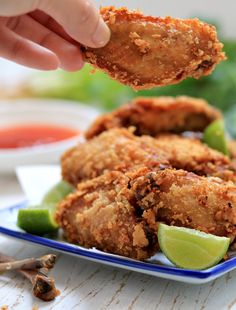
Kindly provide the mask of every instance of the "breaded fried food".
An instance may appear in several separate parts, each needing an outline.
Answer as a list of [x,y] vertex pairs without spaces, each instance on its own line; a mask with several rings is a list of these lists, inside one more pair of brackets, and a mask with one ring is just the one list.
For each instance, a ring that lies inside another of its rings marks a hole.
[[177,135],[171,134],[160,135],[156,138],[144,135],[140,137],[132,135],[132,129],[120,128],[113,128],[90,140],[71,149],[63,154],[61,162],[63,179],[75,186],[80,182],[96,177],[107,171],[111,171],[115,170],[124,172],[137,169],[137,166],[145,165],[151,168],[161,168],[171,167],[179,169],[183,169],[200,175],[211,176],[216,176],[226,180],[236,181],[236,175],[235,168],[228,157],[217,151],[210,148],[198,140],[186,138]]
[[107,45],[101,48],[90,48],[86,47],[82,48],[85,60],[108,74],[112,78],[137,90],[178,83],[188,77],[200,78],[202,76],[210,74],[218,63],[225,59],[225,55],[222,51],[223,44],[218,41],[215,27],[203,22],[198,19],[177,19],[169,17],[162,18],[160,17],[144,16],[140,11],[130,11],[124,7],[117,9],[113,7],[103,7],[100,12],[111,31],[111,38]]
[[196,174],[182,170],[175,170],[167,169],[163,171],[149,172],[144,176],[137,179],[131,184],[131,188],[137,200],[135,201],[136,207],[139,206],[143,212],[143,216],[147,221],[151,227],[155,227],[156,222],[163,222],[167,224],[192,228],[202,231],[220,236],[225,236],[230,237],[232,242],[236,235],[236,186],[231,182],[226,182],[218,178],[197,176]]
[[134,126],[136,129],[134,134],[141,135],[148,135],[155,136],[159,133],[168,132],[180,133],[186,131],[202,131],[214,120],[222,118],[220,111],[210,106],[205,100],[193,98],[185,96],[173,97],[140,97],[133,100],[127,104],[110,113],[98,117],[87,131],[86,136],[88,140],[106,130],[116,127],[127,127]]
[[229,154],[231,159],[231,163],[232,167],[236,170],[236,141],[234,140],[229,140],[227,143],[228,151],[229,149]]
[[63,229],[66,237],[70,242],[79,244],[88,248],[96,247],[98,249],[108,252],[139,259],[144,259],[153,255],[158,249],[157,237],[156,232],[150,232],[145,220],[140,220],[136,215],[135,207],[131,205],[132,193],[129,189],[129,178],[121,172],[107,172],[101,176],[80,184],[76,193],[68,196],[59,206],[56,215],[56,220]]
[[105,132],[91,140],[77,146],[67,151],[63,154],[61,162],[63,179],[76,186],[79,182],[96,177],[107,171],[117,170],[125,172],[126,171],[141,164],[145,164],[150,167],[154,167],[162,165],[168,165],[168,162],[162,153],[158,151],[154,145],[152,137],[142,138],[134,136],[131,129],[129,130],[125,128],[114,128]]
[[182,169],[187,171],[196,173],[197,175],[212,176],[219,177],[224,180],[228,181],[229,180],[236,182],[236,167],[232,163],[229,157],[224,155],[217,151],[212,149],[197,139],[188,138],[173,134],[162,134],[157,136],[154,142],[157,150],[160,150],[163,155],[169,162],[171,166],[178,169]]
[[233,242],[236,234],[236,186],[229,182],[225,182],[217,178],[203,177],[181,170],[166,169],[162,171],[151,171],[148,167],[138,168],[135,172],[108,172],[97,178],[79,184],[77,192],[70,195],[59,205],[56,214],[56,220],[63,229],[67,239],[71,242],[90,248],[94,247],[104,251],[142,260],[150,257],[158,250],[157,237],[158,223],[163,222],[167,224],[192,228],[217,235],[230,237]]
[[229,150],[230,156],[232,159],[236,161],[236,141],[234,140],[229,140],[227,144]]

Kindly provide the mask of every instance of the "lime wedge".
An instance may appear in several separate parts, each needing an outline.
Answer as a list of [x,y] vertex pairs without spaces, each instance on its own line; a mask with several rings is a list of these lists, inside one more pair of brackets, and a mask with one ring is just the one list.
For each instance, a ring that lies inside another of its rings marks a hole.
[[29,233],[34,234],[41,235],[45,234],[50,233],[58,229],[58,226],[54,219],[54,207],[49,205],[38,205],[40,206],[31,207],[23,209],[20,209],[18,212],[17,225],[21,228]]
[[182,268],[199,270],[208,268],[217,264],[225,255],[229,247],[230,239],[225,237],[219,237],[211,234],[207,234],[193,229],[186,228],[173,226],[169,226],[164,224],[159,224],[158,231],[158,239],[160,247],[162,251],[171,262],[177,266]]
[[17,225],[24,230],[29,233],[33,234],[42,235],[53,232],[58,229],[58,226],[54,219],[54,215],[57,204],[61,201],[70,193],[75,189],[73,187],[64,181],[60,181],[45,195],[41,204],[33,207],[29,207],[24,209],[20,209],[18,212]]
[[203,142],[204,142],[210,147],[221,152],[226,155],[229,155],[225,134],[225,129],[223,120],[217,120],[212,123],[204,130],[203,137]]
[[45,204],[56,204],[62,200],[70,193],[74,190],[74,189],[75,188],[68,183],[62,180],[62,181],[59,182],[46,193],[43,199],[42,203]]

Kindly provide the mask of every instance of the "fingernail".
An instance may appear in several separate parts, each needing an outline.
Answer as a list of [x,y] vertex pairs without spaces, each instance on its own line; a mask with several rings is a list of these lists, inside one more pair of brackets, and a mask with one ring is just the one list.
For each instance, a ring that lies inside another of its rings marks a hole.
[[92,40],[96,47],[101,47],[107,44],[110,38],[110,30],[103,20],[104,19],[100,18],[96,29],[92,36]]

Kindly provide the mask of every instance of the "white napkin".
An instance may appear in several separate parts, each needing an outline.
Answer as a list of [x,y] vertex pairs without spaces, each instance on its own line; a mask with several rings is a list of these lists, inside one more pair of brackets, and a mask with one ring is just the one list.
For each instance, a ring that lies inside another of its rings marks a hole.
[[42,199],[46,192],[58,182],[61,178],[61,171],[60,166],[56,165],[39,165],[35,166],[21,166],[16,168],[16,174],[19,182],[26,197],[30,204],[36,204],[40,203]]

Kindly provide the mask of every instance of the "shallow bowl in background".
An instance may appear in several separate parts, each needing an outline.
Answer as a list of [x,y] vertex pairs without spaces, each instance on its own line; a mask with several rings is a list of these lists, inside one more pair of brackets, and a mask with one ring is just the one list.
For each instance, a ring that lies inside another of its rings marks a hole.
[[[98,115],[99,111],[90,107],[76,102],[76,103],[70,101],[42,99],[22,99],[18,100],[0,100],[0,127],[5,127],[29,123],[34,124],[43,124],[63,126],[83,132]],[[59,163],[61,155],[65,150],[77,144],[78,142],[83,140],[83,135],[79,135],[71,138],[56,142],[29,147],[13,149],[4,149],[0,150],[0,174],[12,173],[17,166],[26,165],[48,164]]]

